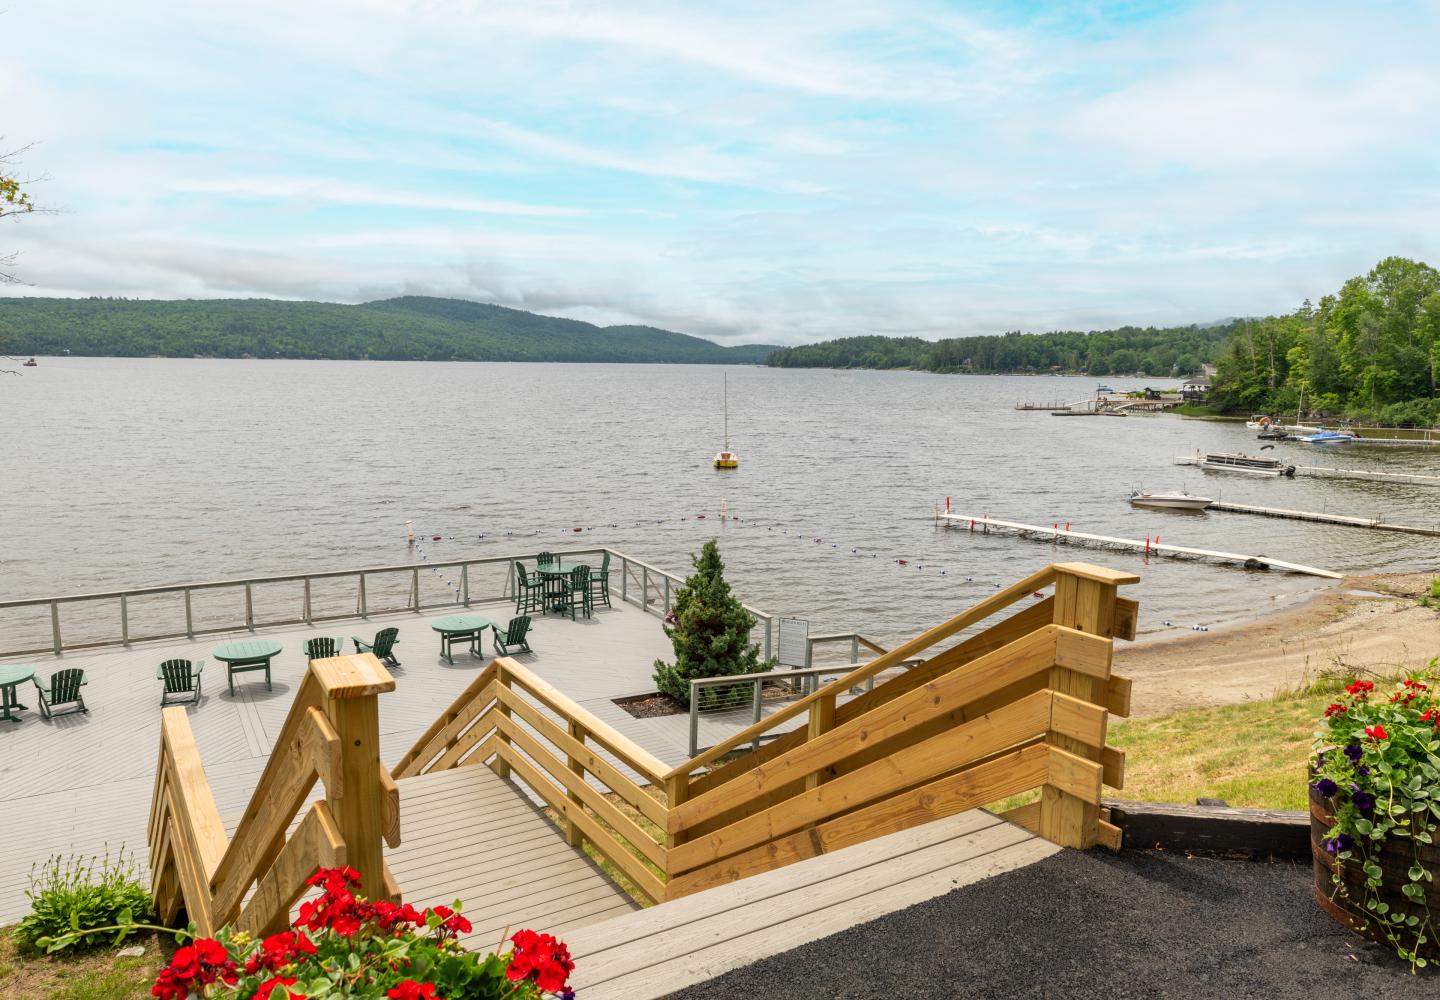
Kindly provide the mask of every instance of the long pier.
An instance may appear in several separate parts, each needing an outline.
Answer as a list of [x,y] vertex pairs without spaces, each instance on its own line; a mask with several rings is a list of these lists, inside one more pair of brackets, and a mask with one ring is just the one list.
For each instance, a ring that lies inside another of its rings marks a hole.
[[978,516],[948,512],[936,512],[936,521],[950,527],[967,527],[972,531],[978,528],[987,532],[992,528],[1009,531],[1021,536],[1042,540],[1065,541],[1105,548],[1122,549],[1149,555],[1210,560],[1226,564],[1238,564],[1245,568],[1260,569],[1278,569],[1293,573],[1337,580],[1344,578],[1344,574],[1258,555],[1250,555],[1164,544],[1148,540],[1139,541],[1070,530],[1066,528],[1030,524],[992,518],[987,515]]
[[1220,501],[1215,501],[1206,506],[1207,510],[1248,514],[1277,518],[1337,525],[1434,537],[1440,537],[1440,527],[1431,528],[1390,523],[1377,518],[1370,518],[1276,508]]
[[1440,476],[1414,473],[1397,473],[1366,470],[1342,469],[1301,465],[1296,465],[1296,474],[1317,477],[1399,483],[1414,485],[1440,486]]

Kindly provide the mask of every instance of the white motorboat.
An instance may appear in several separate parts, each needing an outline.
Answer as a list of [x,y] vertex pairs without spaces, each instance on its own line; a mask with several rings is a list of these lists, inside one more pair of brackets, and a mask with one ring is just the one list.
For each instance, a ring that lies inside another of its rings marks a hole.
[[1203,510],[1214,502],[1213,498],[1195,496],[1182,491],[1177,493],[1160,493],[1136,490],[1131,494],[1130,503],[1134,506],[1140,507],[1197,510]]
[[1357,435],[1347,431],[1338,431],[1322,430],[1312,434],[1299,437],[1302,442],[1315,445],[1329,445],[1350,443],[1357,440]]

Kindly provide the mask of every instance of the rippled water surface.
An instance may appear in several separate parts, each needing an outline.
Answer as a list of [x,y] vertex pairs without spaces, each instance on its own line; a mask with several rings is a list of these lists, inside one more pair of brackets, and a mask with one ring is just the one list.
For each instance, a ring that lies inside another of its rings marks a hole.
[[[715,367],[174,360],[52,358],[0,384],[6,468],[0,502],[0,600],[276,573],[408,562],[403,522],[412,519],[432,560],[575,544],[610,545],[679,572],[704,539],[718,532],[734,586],[749,604],[811,619],[813,631],[856,628],[885,641],[913,634],[1051,560],[1083,558],[1139,572],[1145,630],[1234,619],[1325,584],[1316,579],[1162,560],[934,528],[931,511],[949,495],[956,510],[1035,523],[1068,522],[1078,530],[1270,556],[1341,571],[1435,567],[1440,540],[1236,515],[1140,511],[1125,502],[1130,488],[1177,489],[1243,502],[1440,524],[1440,489],[1316,479],[1262,480],[1202,473],[1171,462],[1196,448],[1256,451],[1258,444],[1243,425],[1160,417],[1062,419],[1013,409],[1017,399],[1080,399],[1092,393],[1094,380],[729,368],[731,443],[743,461],[737,473],[708,468],[720,441],[721,369]],[[1440,454],[1409,449],[1316,450],[1286,443],[1277,452],[1295,462],[1436,472]],[[740,522],[719,523],[722,500]]]

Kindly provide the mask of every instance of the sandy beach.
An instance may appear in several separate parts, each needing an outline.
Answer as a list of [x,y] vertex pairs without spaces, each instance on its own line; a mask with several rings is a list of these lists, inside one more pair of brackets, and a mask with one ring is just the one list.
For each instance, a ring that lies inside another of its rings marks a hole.
[[1421,668],[1440,653],[1440,609],[1421,607],[1418,601],[1431,582],[1429,573],[1387,574],[1351,577],[1302,604],[1212,632],[1117,646],[1115,671],[1133,680],[1132,717],[1162,714],[1177,710],[1267,698],[1325,674],[1397,673]]

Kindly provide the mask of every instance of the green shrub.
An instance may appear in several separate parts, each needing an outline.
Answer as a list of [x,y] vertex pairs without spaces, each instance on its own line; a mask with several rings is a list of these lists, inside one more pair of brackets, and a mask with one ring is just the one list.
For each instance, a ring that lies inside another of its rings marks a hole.
[[[749,640],[756,621],[733,596],[723,574],[724,568],[715,539],[705,542],[700,556],[691,558],[695,570],[677,594],[674,607],[674,625],[664,627],[675,652],[674,665],[656,659],[654,678],[660,691],[688,706],[690,701],[690,679],[725,676],[769,671],[775,663],[774,659],[761,660],[758,646]],[[727,688],[712,689],[704,707],[709,707],[712,699],[724,700],[734,694]]]
[[[145,920],[154,908],[151,896],[141,882],[133,854],[127,855],[122,847],[113,863],[108,852],[102,857],[53,856],[37,871],[33,868],[27,894],[33,911],[21,920],[15,931],[16,944],[23,950],[34,951],[37,939],[66,934],[83,927],[105,927]],[[74,941],[75,950],[86,950],[123,939],[130,931],[113,932],[81,935]]]

